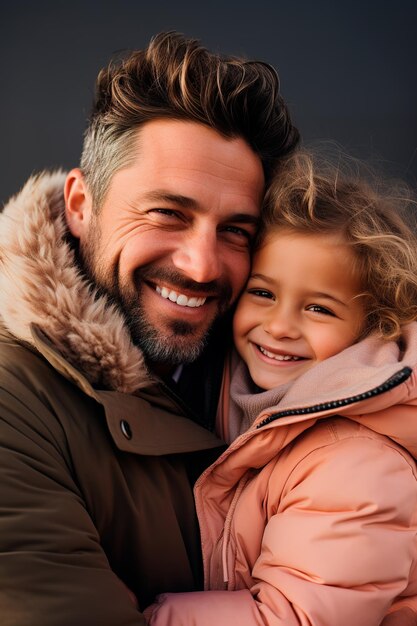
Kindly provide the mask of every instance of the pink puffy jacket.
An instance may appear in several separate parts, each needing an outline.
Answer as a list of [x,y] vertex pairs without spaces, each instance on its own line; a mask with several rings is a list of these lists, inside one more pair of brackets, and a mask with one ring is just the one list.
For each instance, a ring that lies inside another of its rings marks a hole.
[[[371,337],[313,368],[296,381],[278,405],[262,411],[248,431],[237,438],[217,461],[205,471],[196,484],[195,495],[201,530],[206,592],[164,594],[150,610],[151,626],[378,626],[386,613],[404,605],[412,607],[417,591],[417,487],[415,458],[417,454],[417,323],[405,327],[403,348],[392,342],[383,342]],[[227,369],[226,376],[240,376],[241,364]],[[226,384],[224,407],[228,397]]]

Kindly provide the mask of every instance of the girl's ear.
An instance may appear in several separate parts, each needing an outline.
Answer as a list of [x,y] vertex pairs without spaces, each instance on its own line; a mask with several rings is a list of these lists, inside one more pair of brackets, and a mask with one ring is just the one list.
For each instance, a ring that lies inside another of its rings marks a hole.
[[74,237],[81,239],[87,234],[92,212],[92,201],[91,196],[87,188],[83,174],[79,168],[75,168],[70,171],[66,179],[64,190],[64,195],[66,207],[65,212],[66,220],[70,231]]

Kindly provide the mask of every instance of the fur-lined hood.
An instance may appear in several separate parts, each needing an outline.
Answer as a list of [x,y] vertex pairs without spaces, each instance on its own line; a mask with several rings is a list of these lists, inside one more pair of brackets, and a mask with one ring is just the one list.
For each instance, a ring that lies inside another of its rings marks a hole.
[[131,393],[150,382],[141,351],[132,343],[130,334],[121,312],[103,296],[99,296],[93,285],[82,273],[77,264],[74,251],[71,246],[65,219],[63,189],[66,173],[59,171],[51,173],[45,172],[30,178],[22,190],[7,203],[0,217],[0,314],[6,327],[18,340],[34,346],[34,332],[42,331],[57,351],[95,387]]

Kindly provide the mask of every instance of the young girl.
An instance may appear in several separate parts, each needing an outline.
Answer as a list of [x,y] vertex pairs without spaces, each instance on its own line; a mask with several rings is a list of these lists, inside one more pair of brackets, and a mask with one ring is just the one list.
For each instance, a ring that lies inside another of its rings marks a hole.
[[417,490],[415,458],[417,454],[417,294],[417,241],[392,200],[379,194],[365,183],[342,175],[338,170],[316,171],[311,155],[300,152],[287,162],[268,194],[263,228],[256,248],[251,275],[234,316],[235,351],[226,367],[218,426],[219,433],[232,445],[197,481],[195,495],[201,530],[206,592],[162,595],[147,611],[152,626],[353,626],[378,626],[386,613],[413,604],[411,597],[417,594]]

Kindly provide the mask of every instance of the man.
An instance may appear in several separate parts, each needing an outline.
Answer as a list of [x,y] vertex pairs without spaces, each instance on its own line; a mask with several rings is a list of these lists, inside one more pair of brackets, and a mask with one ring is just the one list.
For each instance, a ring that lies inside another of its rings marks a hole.
[[0,221],[1,287],[0,452],[0,621],[3,626],[127,626],[145,623],[141,612],[159,592],[202,588],[201,559],[192,488],[195,478],[219,452],[222,442],[212,433],[224,345],[220,322],[244,285],[265,183],[279,159],[296,146],[298,136],[279,93],[276,73],[265,64],[218,57],[192,41],[174,33],[158,35],[147,47],[99,73],[96,100],[85,140],[80,167],[67,174],[46,172],[31,180],[5,208]]
[[254,235],[265,184],[281,158],[295,147],[299,136],[279,95],[276,73],[266,64],[217,57],[192,40],[173,33],[158,35],[147,48],[100,72],[97,83],[97,96],[85,140],[80,169],[34,177],[6,207],[0,219],[1,354],[0,359],[0,507],[0,617],[3,626],[130,626],[144,624],[142,611],[159,592],[198,589],[202,584],[199,542],[192,492],[194,480],[218,453],[222,442],[212,433],[224,345],[222,321],[243,286],[249,267],[250,244]]

